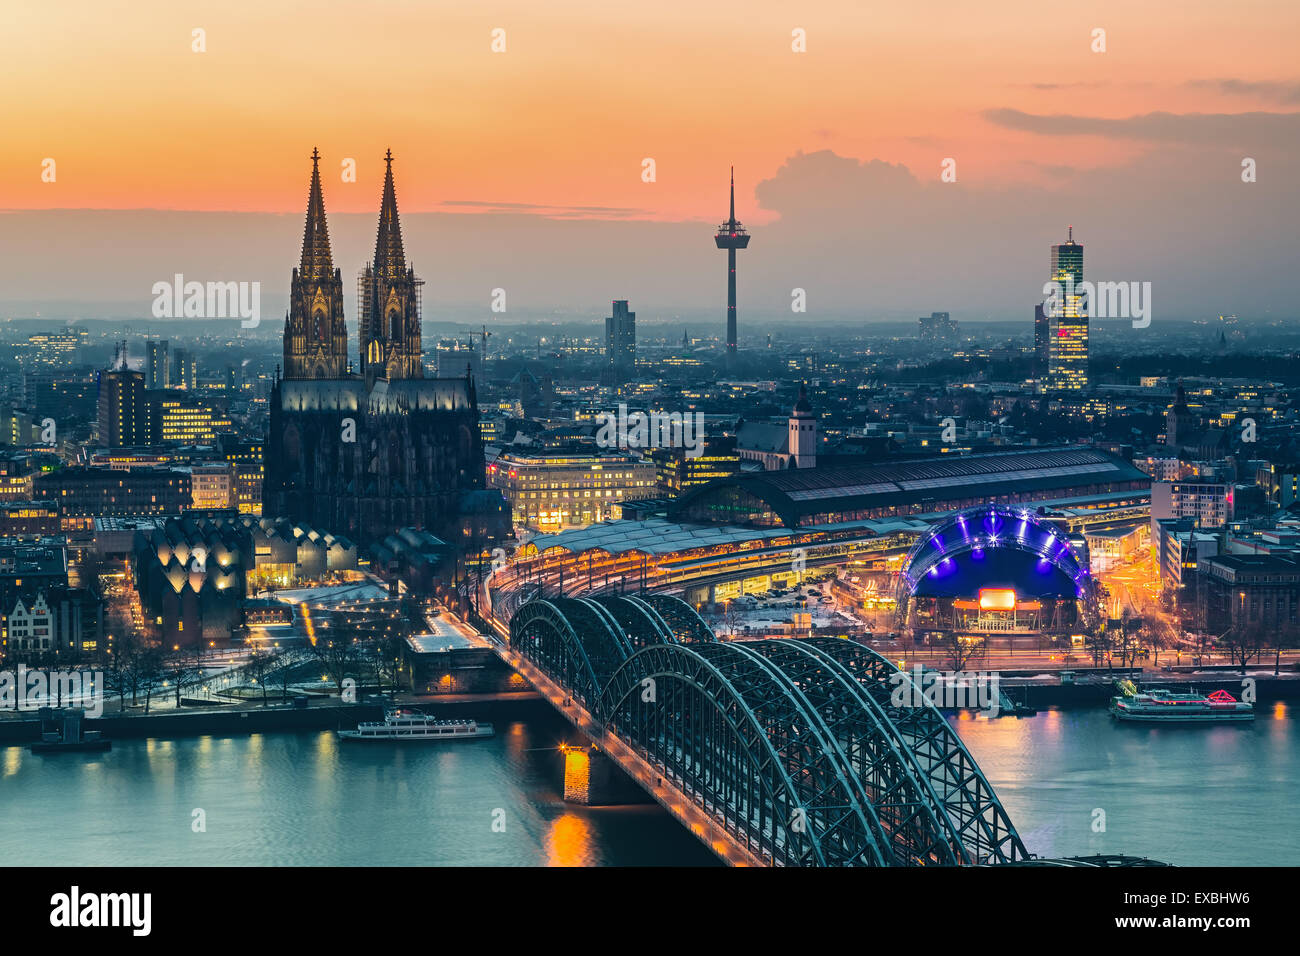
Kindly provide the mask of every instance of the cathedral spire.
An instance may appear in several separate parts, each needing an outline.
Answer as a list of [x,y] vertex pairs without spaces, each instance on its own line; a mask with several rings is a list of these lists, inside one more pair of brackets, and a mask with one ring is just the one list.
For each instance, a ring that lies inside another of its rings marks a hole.
[[391,281],[401,276],[405,271],[405,262],[392,168],[393,157],[390,148],[385,155],[386,170],[382,196],[375,253],[375,272]]
[[422,283],[406,264],[396,199],[391,149],[385,155],[386,168],[373,263],[366,266],[359,278],[360,353],[360,369],[369,384],[380,378],[391,380],[423,377],[419,288]]
[[319,170],[319,151],[314,148],[312,153],[313,167],[310,185],[300,272],[304,278],[326,279],[333,276],[333,266]]
[[342,280],[332,261],[319,167],[320,154],[315,148],[312,154],[313,166],[300,267],[293,271],[290,293],[290,306],[284,329],[284,378],[293,380],[306,379],[338,379],[345,374],[348,341],[343,309]]

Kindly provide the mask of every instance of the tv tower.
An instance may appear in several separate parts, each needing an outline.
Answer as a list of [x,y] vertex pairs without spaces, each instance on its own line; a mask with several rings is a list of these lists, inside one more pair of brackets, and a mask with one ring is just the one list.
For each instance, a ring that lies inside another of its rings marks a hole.
[[736,250],[746,248],[750,238],[743,226],[736,220],[734,194],[734,165],[731,169],[730,212],[729,219],[721,224],[715,237],[716,248],[728,250],[728,296],[727,319],[727,359],[734,358],[737,345],[736,282]]

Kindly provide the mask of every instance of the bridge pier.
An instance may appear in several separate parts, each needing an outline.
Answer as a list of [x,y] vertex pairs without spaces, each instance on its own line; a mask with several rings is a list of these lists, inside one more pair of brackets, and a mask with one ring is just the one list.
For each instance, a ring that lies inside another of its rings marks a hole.
[[564,745],[561,750],[564,761],[564,777],[563,798],[565,802],[587,806],[610,806],[653,802],[640,787],[608,756],[592,743],[580,745]]

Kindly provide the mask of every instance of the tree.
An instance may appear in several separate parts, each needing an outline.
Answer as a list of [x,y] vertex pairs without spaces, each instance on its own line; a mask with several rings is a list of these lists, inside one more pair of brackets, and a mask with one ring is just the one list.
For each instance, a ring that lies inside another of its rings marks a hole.
[[957,672],[963,671],[971,660],[983,656],[986,650],[987,638],[974,639],[960,635],[953,631],[945,632],[940,643],[946,652],[947,660],[952,671]]
[[179,711],[182,705],[182,693],[183,689],[201,681],[206,674],[197,661],[190,658],[188,654],[179,653],[171,656],[165,663],[165,670],[168,683],[174,687],[175,705]]
[[1294,623],[1288,623],[1277,626],[1269,642],[1273,648],[1275,656],[1274,669],[1274,675],[1277,676],[1280,672],[1280,656],[1283,650],[1295,647],[1300,643],[1300,624]]
[[1233,627],[1220,638],[1219,643],[1226,647],[1233,664],[1239,666],[1243,673],[1250,662],[1262,655],[1265,645],[1261,630],[1241,627]]
[[244,669],[249,678],[260,687],[263,706],[267,705],[266,679],[271,667],[271,658],[267,653],[259,648],[253,648]]
[[1098,625],[1085,632],[1085,645],[1092,655],[1094,667],[1100,667],[1102,659],[1109,653],[1111,643],[1110,637],[1104,626]]
[[143,690],[145,697],[144,713],[148,715],[154,691],[161,685],[163,678],[163,668],[162,653],[158,648],[146,647],[133,660],[133,703],[137,689]]
[[309,642],[308,647],[314,658],[324,669],[328,679],[332,681],[342,693],[343,681],[348,675],[349,670],[354,669],[358,659],[357,650],[354,642],[344,637],[324,636],[318,635],[314,643]]

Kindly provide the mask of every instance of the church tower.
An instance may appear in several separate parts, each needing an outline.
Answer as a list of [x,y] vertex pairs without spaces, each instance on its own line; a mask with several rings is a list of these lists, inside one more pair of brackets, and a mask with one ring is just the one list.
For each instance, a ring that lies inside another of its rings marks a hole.
[[1166,434],[1165,445],[1176,453],[1179,449],[1179,435],[1180,427],[1185,429],[1191,419],[1190,411],[1186,403],[1185,393],[1181,380],[1177,385],[1174,404],[1166,415]]
[[369,385],[379,378],[390,380],[424,378],[422,355],[419,280],[405,262],[392,168],[392,155],[390,149],[384,158],[387,162],[373,265],[367,265],[359,279],[360,369]]
[[788,433],[787,450],[790,457],[787,467],[803,469],[816,467],[817,430],[816,419],[812,412],[805,385],[801,383],[798,397],[788,422]]
[[312,156],[313,164],[301,261],[292,274],[290,305],[285,322],[283,352],[283,378],[288,379],[341,379],[346,375],[348,346],[343,307],[342,273],[333,266],[319,171],[319,153],[314,148]]

